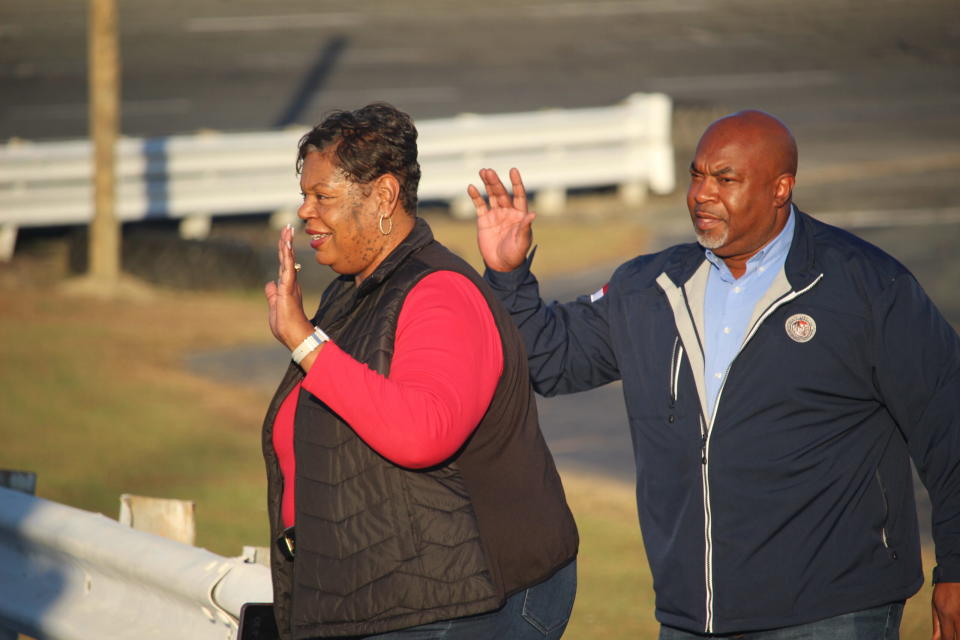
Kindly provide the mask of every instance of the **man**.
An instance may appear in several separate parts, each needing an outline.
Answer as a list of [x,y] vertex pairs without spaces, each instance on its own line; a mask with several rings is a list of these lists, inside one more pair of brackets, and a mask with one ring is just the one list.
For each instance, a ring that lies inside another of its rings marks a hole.
[[520,174],[511,169],[512,197],[492,170],[481,170],[489,205],[473,185],[468,189],[478,212],[478,242],[488,269],[485,275],[519,326],[527,348],[532,382],[541,395],[577,392],[621,379],[635,448],[639,517],[653,576],[661,640],[744,636],[757,639],[816,638],[898,638],[903,603],[923,582],[909,458],[913,459],[931,495],[938,565],[934,570],[934,638],[956,638],[960,630],[960,340],[906,269],[887,254],[852,235],[814,220],[791,204],[797,166],[796,143],[786,126],[769,114],[746,110],[716,121],[703,134],[691,166],[687,203],[698,241],[636,258],[621,266],[602,290],[567,304],[543,304],[530,269],[531,222]]

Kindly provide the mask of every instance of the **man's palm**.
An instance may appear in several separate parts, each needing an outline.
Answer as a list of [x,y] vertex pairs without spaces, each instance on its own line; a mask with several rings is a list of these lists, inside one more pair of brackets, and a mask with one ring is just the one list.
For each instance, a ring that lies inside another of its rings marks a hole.
[[532,224],[535,214],[528,211],[525,191],[518,169],[511,169],[510,176],[514,195],[508,193],[496,172],[491,169],[482,169],[479,173],[489,199],[489,205],[477,188],[472,185],[468,186],[468,192],[474,204],[477,215],[478,245],[484,261],[489,268],[498,271],[510,271],[520,266],[526,257],[532,243]]

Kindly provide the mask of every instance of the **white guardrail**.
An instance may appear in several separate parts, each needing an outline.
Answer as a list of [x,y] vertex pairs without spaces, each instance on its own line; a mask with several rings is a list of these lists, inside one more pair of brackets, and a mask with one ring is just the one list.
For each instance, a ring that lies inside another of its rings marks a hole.
[[272,602],[272,589],[268,568],[226,557],[124,526],[102,515],[87,512],[0,487],[0,637],[16,637],[16,631],[44,640],[167,640],[174,638],[234,640],[241,607],[246,602]]
[[[633,94],[620,104],[604,107],[490,115],[463,114],[454,118],[419,121],[420,200],[451,202],[454,216],[469,216],[473,209],[464,191],[483,166],[503,171],[514,165],[522,170],[525,184],[537,197],[533,205],[541,215],[561,210],[567,189],[618,185],[625,200],[639,203],[649,191],[660,194],[672,192],[675,183],[671,137],[671,100],[663,94]],[[275,212],[289,220],[299,205],[299,185],[294,170],[296,144],[306,130],[246,133],[205,133],[149,139],[123,138],[118,141],[116,214],[121,221],[167,218],[180,219],[183,236],[201,238],[208,233],[212,215]],[[0,261],[12,258],[18,227],[87,224],[92,218],[92,154],[89,140],[58,142],[11,141],[0,147]]]

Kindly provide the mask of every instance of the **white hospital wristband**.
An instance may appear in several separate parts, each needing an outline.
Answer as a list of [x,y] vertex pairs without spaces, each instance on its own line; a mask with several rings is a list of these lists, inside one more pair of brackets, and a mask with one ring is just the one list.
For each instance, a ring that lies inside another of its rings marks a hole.
[[295,363],[299,365],[303,359],[322,344],[330,339],[319,327],[315,327],[314,331],[304,339],[298,347],[292,351],[292,358]]

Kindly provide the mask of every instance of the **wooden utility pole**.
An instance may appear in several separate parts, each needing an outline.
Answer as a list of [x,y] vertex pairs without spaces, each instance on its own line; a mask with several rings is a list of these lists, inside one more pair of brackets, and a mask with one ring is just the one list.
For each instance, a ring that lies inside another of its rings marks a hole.
[[116,0],[90,0],[88,43],[90,133],[93,143],[94,181],[94,215],[89,228],[88,255],[88,276],[108,286],[117,284],[120,273],[120,228],[115,213],[115,149],[119,126],[119,110],[120,82]]

